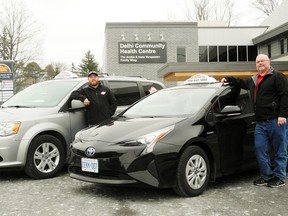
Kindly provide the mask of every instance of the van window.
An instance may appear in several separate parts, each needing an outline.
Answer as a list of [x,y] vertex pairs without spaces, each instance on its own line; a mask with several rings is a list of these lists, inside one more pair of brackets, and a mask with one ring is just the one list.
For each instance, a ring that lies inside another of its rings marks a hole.
[[109,85],[109,87],[114,94],[117,100],[117,105],[120,106],[126,105],[130,105],[140,99],[140,92],[138,86],[136,82],[120,81],[107,81]]
[[164,88],[160,85],[156,83],[148,82],[141,82],[142,85],[144,89],[145,93],[145,95],[147,95],[154,92],[155,91],[162,89]]

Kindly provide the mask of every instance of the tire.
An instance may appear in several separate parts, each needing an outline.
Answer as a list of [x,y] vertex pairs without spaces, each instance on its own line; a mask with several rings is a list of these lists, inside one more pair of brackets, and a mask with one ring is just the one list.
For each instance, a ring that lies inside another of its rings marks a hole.
[[49,135],[42,135],[35,138],[31,143],[29,147],[27,155],[26,164],[24,168],[25,173],[32,178],[37,179],[42,179],[54,177],[61,171],[65,162],[65,153],[64,148],[60,140],[53,136]]
[[200,195],[206,188],[208,184],[210,176],[210,166],[208,158],[204,150],[197,146],[190,146],[184,151],[180,157],[176,173],[176,184],[174,188],[173,188],[176,193],[181,196],[186,197],[190,197]]

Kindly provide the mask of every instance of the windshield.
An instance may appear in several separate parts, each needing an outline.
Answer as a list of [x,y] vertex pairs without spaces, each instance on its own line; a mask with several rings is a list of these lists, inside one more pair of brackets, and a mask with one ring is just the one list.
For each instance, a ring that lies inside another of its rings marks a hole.
[[183,88],[181,89],[167,89],[159,91],[153,94],[141,101],[136,104],[126,111],[123,115],[129,117],[137,117],[139,116],[144,117],[181,116],[192,115],[199,111],[207,101],[210,99],[217,89],[211,88]]
[[63,80],[59,81],[52,81],[38,83],[31,86],[23,90],[15,95],[3,104],[2,103],[2,107],[53,107],[59,104],[62,99],[79,83],[79,80],[69,80],[69,82]]

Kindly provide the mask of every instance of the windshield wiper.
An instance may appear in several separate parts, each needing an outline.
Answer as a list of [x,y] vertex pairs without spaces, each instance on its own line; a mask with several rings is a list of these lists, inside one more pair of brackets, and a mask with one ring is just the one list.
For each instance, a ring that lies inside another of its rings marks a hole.
[[9,108],[7,107],[11,108],[15,107],[16,108],[34,108],[32,106],[28,106],[18,105],[14,105],[12,106],[8,106],[5,108]]

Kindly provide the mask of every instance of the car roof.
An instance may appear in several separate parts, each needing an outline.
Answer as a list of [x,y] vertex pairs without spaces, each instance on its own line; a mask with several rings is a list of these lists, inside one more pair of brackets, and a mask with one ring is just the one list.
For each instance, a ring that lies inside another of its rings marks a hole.
[[[159,81],[147,79],[142,77],[134,76],[111,76],[104,74],[99,74],[100,80],[117,81],[133,81],[137,82],[138,81],[145,82],[149,82],[156,83],[164,87],[164,84]],[[78,77],[72,76],[70,77],[66,76],[60,77],[62,76],[57,77],[57,75],[54,80],[79,80],[79,82],[84,81],[84,79],[87,83],[87,77]]]
[[134,81],[149,82],[158,83],[163,85],[163,83],[159,82],[159,81],[147,79],[142,77],[126,76],[105,76],[107,75],[101,76],[100,74],[100,81],[101,79],[108,80],[117,80],[130,81]]

